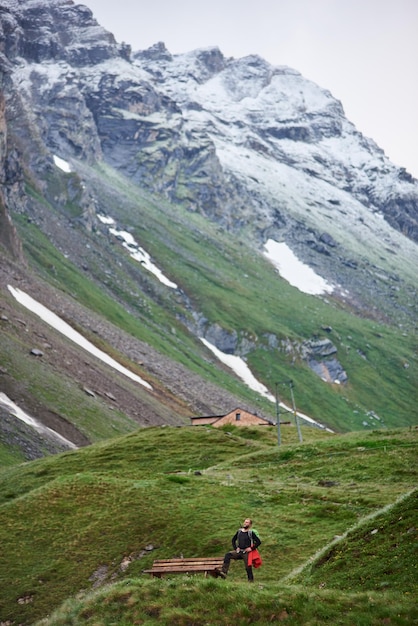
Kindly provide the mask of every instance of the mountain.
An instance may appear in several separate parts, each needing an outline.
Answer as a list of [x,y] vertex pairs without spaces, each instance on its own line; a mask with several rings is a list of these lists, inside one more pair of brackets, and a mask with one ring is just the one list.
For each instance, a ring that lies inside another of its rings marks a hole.
[[[88,8],[67,0],[3,0],[0,10],[0,217],[2,334],[0,392],[29,415],[80,446],[149,424],[186,424],[190,415],[224,414],[239,406],[276,419],[276,399],[289,408],[295,399],[298,412],[335,431],[416,423],[417,371],[416,335],[418,242],[418,183],[403,168],[395,167],[373,141],[364,137],[345,117],[342,105],[331,94],[288,67],[274,67],[255,54],[241,59],[226,58],[216,47],[173,56],[161,42],[146,50],[133,52],[99,25]],[[17,298],[16,293],[27,294],[66,321],[73,329],[149,384],[149,389],[105,365],[60,334]],[[32,432],[13,419],[0,437],[6,450],[15,442],[26,458],[44,453],[57,445],[35,440]],[[9,420],[10,403],[0,409]]]

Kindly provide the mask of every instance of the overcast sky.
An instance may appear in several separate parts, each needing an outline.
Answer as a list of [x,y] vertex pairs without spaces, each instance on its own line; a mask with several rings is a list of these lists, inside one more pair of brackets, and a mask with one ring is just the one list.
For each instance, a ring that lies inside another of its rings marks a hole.
[[307,78],[327,89],[342,102],[347,117],[365,135],[374,139],[392,161],[418,177],[418,0],[138,0],[86,0],[81,2],[90,8],[101,25],[112,32],[118,41],[130,44],[134,50],[144,49],[162,40],[172,54],[217,45],[225,56],[240,57],[250,54],[258,54],[274,65],[287,65],[299,71]]

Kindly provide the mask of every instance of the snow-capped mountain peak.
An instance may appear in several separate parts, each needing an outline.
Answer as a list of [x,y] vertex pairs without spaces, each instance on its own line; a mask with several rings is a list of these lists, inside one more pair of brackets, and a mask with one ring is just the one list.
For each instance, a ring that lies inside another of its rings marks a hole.
[[[134,182],[216,222],[233,233],[245,230],[249,241],[261,254],[267,241],[284,242],[301,261],[315,268],[329,284],[340,286],[340,294],[364,294],[365,273],[376,271],[414,281],[413,267],[418,265],[418,183],[404,170],[393,165],[373,140],[365,138],[344,115],[343,105],[328,91],[303,77],[297,70],[284,66],[273,66],[256,54],[237,59],[225,57],[217,47],[202,48],[184,54],[172,55],[161,41],[150,48],[130,54],[129,46],[120,46],[108,32],[101,28],[87,8],[64,1],[26,0],[17,4],[7,0],[2,16],[5,53],[11,65],[10,76],[14,94],[18,94],[28,122],[39,129],[35,142],[45,148],[33,151],[32,168],[44,167],[47,151],[65,160],[105,161],[129,177]],[[13,107],[18,100],[10,98]]]

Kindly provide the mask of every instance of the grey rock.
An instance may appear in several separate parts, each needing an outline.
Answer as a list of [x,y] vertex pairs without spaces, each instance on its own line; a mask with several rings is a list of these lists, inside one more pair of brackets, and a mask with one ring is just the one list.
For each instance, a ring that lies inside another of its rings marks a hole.
[[328,359],[318,360],[309,358],[307,362],[308,362],[309,367],[325,381],[332,383],[346,383],[348,379],[347,374],[337,359]]
[[45,353],[41,350],[36,348],[32,348],[34,349],[31,349],[30,354],[37,357],[42,357],[44,354]]
[[206,330],[205,335],[205,339],[213,345],[223,352],[227,354],[234,354],[237,348],[238,342],[238,336],[236,331],[227,331],[217,324],[213,324]]

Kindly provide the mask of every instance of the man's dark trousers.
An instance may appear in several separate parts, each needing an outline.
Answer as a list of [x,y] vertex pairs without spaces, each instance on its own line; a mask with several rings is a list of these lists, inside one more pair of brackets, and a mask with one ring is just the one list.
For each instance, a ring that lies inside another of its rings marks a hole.
[[233,550],[225,554],[222,570],[227,575],[229,568],[231,559],[234,560],[244,560],[245,567],[248,579],[250,581],[254,580],[253,571],[251,566],[248,566],[248,552],[238,551]]

